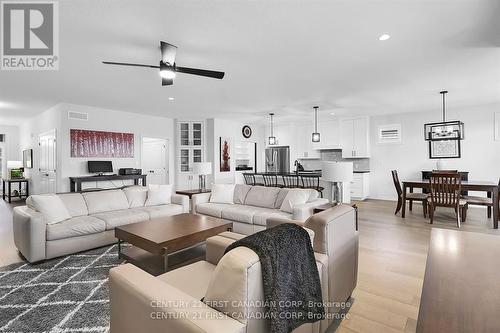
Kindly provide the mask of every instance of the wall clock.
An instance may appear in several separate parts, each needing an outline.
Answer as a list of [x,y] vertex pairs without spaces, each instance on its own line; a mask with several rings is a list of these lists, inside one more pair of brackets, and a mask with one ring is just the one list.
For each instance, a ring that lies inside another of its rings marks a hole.
[[242,132],[243,136],[248,139],[249,138],[251,137],[252,133],[252,132],[251,128],[247,125],[245,125],[244,127],[243,125]]

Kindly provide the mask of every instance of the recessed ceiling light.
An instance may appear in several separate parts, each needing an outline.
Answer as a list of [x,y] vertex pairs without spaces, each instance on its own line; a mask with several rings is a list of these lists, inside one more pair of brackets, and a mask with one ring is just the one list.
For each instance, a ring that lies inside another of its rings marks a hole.
[[172,101],[176,98],[172,97],[167,98],[170,100],[168,101]]
[[378,39],[381,41],[385,41],[391,38],[392,37],[388,34],[384,34],[380,35]]
[[333,112],[331,112],[330,115],[334,116],[336,114]]

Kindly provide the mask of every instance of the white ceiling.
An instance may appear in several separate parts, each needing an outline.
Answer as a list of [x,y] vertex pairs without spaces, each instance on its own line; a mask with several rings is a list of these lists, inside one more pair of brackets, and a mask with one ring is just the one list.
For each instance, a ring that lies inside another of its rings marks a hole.
[[[374,114],[440,110],[440,90],[449,89],[448,107],[500,103],[500,1],[467,0],[387,1],[295,1],[185,0],[181,1],[93,0],[60,1],[60,71],[0,71],[0,123],[15,122],[34,115],[59,102],[74,103],[170,117],[241,117],[262,120],[270,110],[279,116],[298,117],[310,114],[312,105],[319,105],[324,113],[349,114]],[[178,45],[177,65],[226,71],[226,77],[222,80],[179,74],[173,86],[162,87],[158,73],[152,69],[109,66],[101,64],[103,60],[157,64],[159,60],[159,39]],[[388,33],[393,37],[384,42],[377,40],[381,33]]]

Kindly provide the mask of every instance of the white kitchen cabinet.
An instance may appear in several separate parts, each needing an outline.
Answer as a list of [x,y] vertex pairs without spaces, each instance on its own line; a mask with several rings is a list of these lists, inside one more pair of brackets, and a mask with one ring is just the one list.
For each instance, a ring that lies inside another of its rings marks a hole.
[[[320,142],[312,143],[312,148],[315,150],[333,149],[337,149],[341,148],[340,120],[336,119],[334,120],[320,121],[319,124]],[[311,142],[312,138],[309,138]]]
[[186,121],[182,120],[177,122],[177,142],[178,146],[176,159],[177,161],[177,174],[176,189],[193,189],[198,187],[197,175],[192,175],[193,163],[198,162],[203,162],[205,153],[204,121]]
[[297,140],[296,148],[297,146],[296,155],[296,159],[320,159],[320,151],[315,149],[314,150],[312,139],[312,131],[311,126],[298,126],[296,133],[296,142]]
[[178,121],[178,140],[179,146],[184,147],[194,146],[195,147],[202,147],[204,144],[203,135],[204,123],[201,121]]
[[356,200],[365,200],[369,195],[369,173],[365,172],[361,173],[355,172],[353,175],[353,180],[350,185],[350,191],[351,199]]
[[342,150],[342,158],[366,158],[370,157],[369,148],[369,117],[357,117],[355,118],[344,118],[340,120],[340,138]]

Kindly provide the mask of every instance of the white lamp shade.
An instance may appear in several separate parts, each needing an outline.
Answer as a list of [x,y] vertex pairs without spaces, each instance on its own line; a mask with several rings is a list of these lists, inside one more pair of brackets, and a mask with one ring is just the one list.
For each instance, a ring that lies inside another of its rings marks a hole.
[[13,169],[22,168],[23,166],[23,162],[21,161],[7,161],[7,168],[9,169]]
[[351,182],[353,179],[353,162],[322,162],[322,178],[324,181],[335,182]]
[[196,162],[194,163],[193,164],[193,172],[194,174],[203,175],[208,175],[212,174],[212,163],[210,162]]

